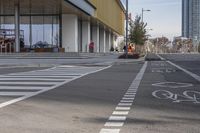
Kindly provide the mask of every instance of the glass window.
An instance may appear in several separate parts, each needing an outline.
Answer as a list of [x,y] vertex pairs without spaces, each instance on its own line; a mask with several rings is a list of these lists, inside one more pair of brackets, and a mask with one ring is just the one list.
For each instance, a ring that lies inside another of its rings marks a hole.
[[46,45],[45,47],[54,47],[58,46],[59,42],[59,17],[57,16],[32,16],[32,41],[33,45],[35,45],[39,43],[42,43]]
[[20,23],[20,29],[22,33],[21,33],[25,47],[29,47],[31,43],[29,42],[31,42],[30,39],[30,17],[26,16],[22,16],[21,18],[20,16],[20,21],[21,25]]

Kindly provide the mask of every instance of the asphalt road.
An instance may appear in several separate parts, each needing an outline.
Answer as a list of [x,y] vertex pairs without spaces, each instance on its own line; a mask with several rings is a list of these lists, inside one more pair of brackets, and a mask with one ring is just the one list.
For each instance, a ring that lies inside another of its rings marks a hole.
[[[199,62],[198,55],[190,55],[191,57],[183,55],[160,55],[168,60],[141,61],[123,60],[115,60],[112,66],[107,66],[107,63],[103,63],[103,58],[100,66],[95,64],[73,66],[67,65],[50,68],[26,68],[26,70],[19,68],[14,69],[12,68],[3,68],[0,75],[0,132],[5,133],[17,133],[21,132],[26,133],[120,133],[200,133],[200,94],[198,76],[200,76],[198,65]],[[192,76],[176,67],[173,63],[195,74],[197,79],[194,79]],[[15,83],[10,83],[12,81]]]

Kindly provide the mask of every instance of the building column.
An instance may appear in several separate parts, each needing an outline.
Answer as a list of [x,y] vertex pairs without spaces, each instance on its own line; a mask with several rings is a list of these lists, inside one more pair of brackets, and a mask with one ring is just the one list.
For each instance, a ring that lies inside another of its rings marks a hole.
[[111,32],[110,31],[108,32],[109,36],[108,34],[109,38],[108,41],[109,39],[109,45],[108,43],[109,47],[108,51],[109,53],[112,45],[111,42],[112,41],[111,38]]
[[16,53],[20,52],[20,8],[19,4],[20,6],[19,0],[15,0],[15,6],[14,4],[15,8],[15,52],[18,52]]
[[95,45],[94,50],[94,52],[100,52],[99,45],[100,45],[99,32],[99,25],[95,25],[97,26],[93,26],[92,29],[92,41],[93,41]]
[[110,52],[111,44],[111,35],[110,31],[107,31],[106,34],[106,47],[105,52]]
[[65,48],[65,52],[78,52],[78,19],[77,15],[71,15],[63,14],[62,17],[62,47]]
[[[4,24],[4,17],[0,16],[0,29],[1,29],[5,28],[1,25]],[[2,16],[3,12],[3,8],[4,10],[3,6],[3,2],[0,0],[0,13]]]
[[83,21],[82,24],[82,52],[89,52],[89,44],[91,40],[91,35],[90,31],[91,33],[90,22],[88,21]]
[[111,35],[111,47],[115,48],[114,45],[114,36],[112,32],[110,33]]
[[105,53],[106,37],[106,33],[104,28],[101,28],[100,31],[100,52],[104,52]]

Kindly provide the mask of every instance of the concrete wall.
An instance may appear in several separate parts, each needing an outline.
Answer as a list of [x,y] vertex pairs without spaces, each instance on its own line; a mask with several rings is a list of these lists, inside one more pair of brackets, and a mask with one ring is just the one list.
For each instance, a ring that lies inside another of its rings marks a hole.
[[75,15],[71,15],[63,14],[62,17],[62,47],[65,48],[65,52],[78,52],[78,17]]

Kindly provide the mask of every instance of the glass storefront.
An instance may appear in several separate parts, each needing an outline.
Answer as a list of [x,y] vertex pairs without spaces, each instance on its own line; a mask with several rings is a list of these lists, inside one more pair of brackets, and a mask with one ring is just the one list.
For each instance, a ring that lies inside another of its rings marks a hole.
[[[42,2],[38,0],[20,0],[20,48],[27,48],[31,49],[38,48],[52,48],[59,47],[60,41],[60,30],[59,32],[60,25],[59,27],[60,22],[59,17],[58,6],[54,6],[58,3],[56,0],[51,0],[51,2],[48,0],[43,0]],[[5,44],[7,39],[8,40],[12,41],[12,45],[14,45],[15,41],[15,8],[15,1],[13,0],[0,0],[0,45]],[[9,44],[11,44],[10,41]]]
[[21,19],[20,29],[24,31],[24,39],[25,47],[38,48],[43,47],[41,48],[58,47],[59,45],[59,16],[22,16]]

